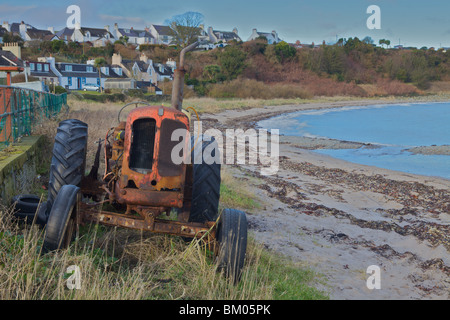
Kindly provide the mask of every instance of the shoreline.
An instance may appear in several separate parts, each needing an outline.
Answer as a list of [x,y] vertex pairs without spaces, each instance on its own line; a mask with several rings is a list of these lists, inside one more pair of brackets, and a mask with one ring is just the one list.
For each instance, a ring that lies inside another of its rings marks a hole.
[[[226,168],[254,194],[262,208],[248,213],[250,231],[255,240],[267,248],[289,257],[301,265],[309,266],[324,276],[325,284],[316,285],[329,294],[331,299],[449,299],[450,286],[450,179],[417,175],[347,162],[314,152],[318,147],[327,146],[354,148],[361,147],[360,143],[319,139],[315,141],[282,135],[280,142],[280,169],[275,176],[261,176],[259,165],[237,165]],[[217,114],[202,114],[203,126],[220,129],[237,128],[247,129],[255,127],[257,122],[280,114],[298,111],[363,105],[408,103],[403,100],[353,101],[317,103],[223,111]],[[368,290],[365,285],[367,277],[365,271],[369,265],[382,266],[383,277],[390,280],[384,283],[383,289],[376,292]]]

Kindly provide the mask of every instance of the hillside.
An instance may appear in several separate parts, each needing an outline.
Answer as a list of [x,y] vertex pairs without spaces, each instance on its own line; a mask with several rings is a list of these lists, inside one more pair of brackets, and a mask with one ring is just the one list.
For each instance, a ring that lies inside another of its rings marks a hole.
[[[187,57],[188,71],[185,83],[193,88],[196,95],[217,98],[260,98],[264,99],[283,98],[310,98],[316,96],[350,96],[363,97],[419,95],[424,93],[436,82],[444,83],[449,80],[450,62],[450,53],[443,50],[425,49],[391,49],[375,46],[367,39],[350,38],[333,45],[311,46],[297,48],[284,42],[270,45],[263,39],[240,43],[234,42],[225,47],[207,51],[196,51]],[[178,57],[179,48],[156,45],[142,45],[137,51],[135,46],[118,42],[99,48],[93,47],[86,44],[70,43],[66,45],[63,41],[41,42],[38,47],[30,47],[23,50],[24,59],[33,60],[42,55],[54,55],[57,60],[83,63],[89,59],[103,56],[110,64],[112,54],[119,52],[125,59],[138,59],[142,51],[155,62],[163,63],[169,59]]]

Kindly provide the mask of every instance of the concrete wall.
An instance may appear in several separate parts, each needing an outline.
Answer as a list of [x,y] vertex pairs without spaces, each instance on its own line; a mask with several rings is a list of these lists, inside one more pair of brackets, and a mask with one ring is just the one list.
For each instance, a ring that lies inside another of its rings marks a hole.
[[29,137],[24,137],[21,141],[6,149],[0,151],[0,203],[9,207],[12,198],[16,195],[21,194],[31,194],[35,193],[32,189],[37,185],[37,170],[42,164],[47,162],[44,158],[49,156],[45,154],[46,146],[45,138],[42,136],[31,136]]

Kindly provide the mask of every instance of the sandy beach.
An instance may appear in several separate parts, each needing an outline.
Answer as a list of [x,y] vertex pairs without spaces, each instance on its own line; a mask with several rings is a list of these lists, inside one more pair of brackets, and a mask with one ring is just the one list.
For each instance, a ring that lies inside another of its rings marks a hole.
[[[364,145],[356,142],[290,137],[281,137],[279,172],[273,176],[261,176],[259,165],[240,165],[226,166],[228,170],[253,192],[261,205],[260,209],[248,213],[250,230],[253,237],[267,248],[287,256],[302,265],[308,266],[323,275],[317,286],[330,294],[330,299],[450,299],[450,180],[435,177],[421,176],[350,163],[316,153],[314,149],[327,148],[358,148]],[[203,128],[213,127],[222,130],[229,128],[253,128],[258,121],[281,114],[304,110],[395,103],[400,101],[372,100],[344,102],[318,103],[224,111],[217,114],[202,114]],[[369,290],[366,285],[368,266],[377,265],[381,268],[381,290]],[[416,149],[411,152],[447,154],[449,146],[442,146],[437,150],[432,148]]]

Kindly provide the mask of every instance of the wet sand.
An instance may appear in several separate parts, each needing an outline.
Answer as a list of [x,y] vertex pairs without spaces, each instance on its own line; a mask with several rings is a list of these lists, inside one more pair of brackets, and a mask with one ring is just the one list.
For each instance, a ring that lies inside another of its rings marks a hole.
[[[261,165],[236,165],[226,167],[253,192],[261,204],[261,208],[248,214],[251,235],[268,249],[284,254],[300,264],[310,267],[323,275],[317,286],[330,294],[330,299],[450,299],[450,180],[434,177],[421,176],[351,163],[316,153],[312,150],[323,148],[360,148],[362,143],[319,139],[304,139],[296,137],[281,137],[279,172],[273,176],[264,176],[260,174]],[[231,110],[216,114],[203,114],[204,128],[212,127],[220,129],[235,128],[252,128],[260,120],[284,113],[310,109],[334,108],[342,106],[378,104],[377,100],[310,104],[295,106],[281,106],[242,110]],[[381,290],[369,290],[366,285],[368,266],[377,265],[381,268]],[[391,101],[390,103],[402,103],[405,101]],[[378,102],[386,104],[385,100]]]

